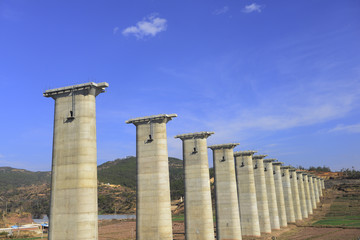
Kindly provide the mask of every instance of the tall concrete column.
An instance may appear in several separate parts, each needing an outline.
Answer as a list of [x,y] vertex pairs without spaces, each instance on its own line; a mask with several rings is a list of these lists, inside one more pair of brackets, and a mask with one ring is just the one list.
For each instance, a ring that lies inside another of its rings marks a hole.
[[212,207],[210,185],[209,170],[207,148],[207,138],[214,133],[212,132],[199,132],[197,133],[183,134],[175,136],[175,138],[180,138],[183,142],[183,158],[185,181],[185,238],[188,240],[203,240],[214,239],[214,229]]
[[265,174],[265,170],[263,160],[267,155],[254,155],[253,158],[255,183],[256,191],[257,203],[259,219],[260,228],[260,232],[267,233],[271,233],[271,228],[269,212],[268,198],[266,189]]
[[224,240],[229,239],[238,240],[242,239],[241,234],[241,228],[239,212],[238,200],[235,171],[233,149],[239,143],[233,143],[229,144],[222,144],[209,146],[209,148],[213,150],[213,158],[215,173],[215,182],[216,204],[216,225],[217,239]]
[[287,227],[287,219],[285,206],[284,193],[282,181],[281,165],[284,163],[280,162],[273,162],[274,174],[275,187],[276,191],[276,196],[278,208],[280,223],[280,227]]
[[319,197],[322,197],[323,195],[322,186],[322,182],[321,184],[322,180],[319,176],[318,181],[318,185],[319,193]]
[[290,177],[291,187],[293,199],[294,212],[295,216],[295,220],[301,220],[303,219],[301,209],[300,198],[298,184],[298,177],[295,168],[290,168]]
[[295,215],[294,210],[293,199],[292,194],[290,181],[289,166],[283,166],[282,168],[281,166],[282,174],[282,180],[284,193],[284,197],[286,213],[288,223],[294,223],[295,221]]
[[318,185],[318,180],[316,176],[314,176],[313,179],[315,194],[315,198],[317,203],[321,202],[320,201],[320,195]]
[[256,192],[255,183],[253,163],[252,156],[257,151],[240,151],[234,153],[236,165],[237,183],[241,221],[241,225],[242,231],[243,236],[261,236],[260,230],[259,217],[258,212]]
[[271,228],[275,230],[281,229],[280,228],[280,224],[278,208],[277,203],[275,185],[273,171],[274,173],[272,162],[276,160],[277,159],[265,159],[263,160],[264,164],[265,178],[267,194],[268,200],[269,212]]
[[307,173],[303,173],[304,178],[303,180],[305,188],[306,203],[307,207],[308,215],[313,214],[313,209],[311,197],[310,185],[308,175]]
[[133,123],[136,127],[136,145],[137,189],[136,231],[136,237],[138,240],[161,239],[168,240],[172,239],[172,226],[171,209],[170,194],[169,173],[168,158],[167,141],[166,124],[173,118],[178,116],[175,114],[162,114],[158,115],[136,118],[126,121],[127,124]]
[[322,179],[322,189],[325,189],[325,182],[324,184],[325,179]]
[[95,98],[98,94],[103,93],[108,85],[107,83],[101,83],[97,84],[93,82],[44,91],[44,97],[52,97],[55,101],[55,110],[53,140],[52,171],[49,239],[54,240],[58,239],[65,240],[71,240],[75,239],[84,240],[93,240],[98,239],[98,222],[97,183],[97,158],[96,135],[96,121]]
[[313,180],[313,176],[312,175],[308,175],[309,185],[310,195],[313,209],[316,209],[317,207],[316,203],[315,192]]
[[301,171],[297,171],[298,180],[298,187],[300,199],[300,203],[303,220],[305,218],[308,218],[308,214],[306,202],[305,185],[304,187],[303,173]]

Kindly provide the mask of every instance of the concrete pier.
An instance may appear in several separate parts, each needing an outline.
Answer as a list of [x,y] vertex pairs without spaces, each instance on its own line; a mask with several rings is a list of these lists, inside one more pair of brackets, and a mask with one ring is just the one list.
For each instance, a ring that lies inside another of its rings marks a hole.
[[277,203],[275,185],[273,171],[274,173],[272,162],[276,160],[277,159],[265,159],[263,160],[264,164],[265,180],[268,200],[269,212],[270,219],[271,229],[277,230],[280,229],[280,224],[278,208]]
[[267,155],[253,155],[254,174],[256,191],[257,203],[259,219],[260,228],[260,232],[265,233],[271,233],[271,228],[269,212],[268,199],[266,188],[265,175],[265,170],[263,160]]
[[280,227],[287,227],[287,219],[285,205],[284,195],[282,179],[282,175],[281,170],[280,168],[283,163],[281,162],[273,162],[274,174],[275,187],[276,191],[276,195],[278,208],[280,224]]
[[173,118],[177,116],[176,114],[161,114],[159,115],[135,118],[125,122],[129,124],[131,123],[136,126],[136,132],[137,186],[137,200],[136,223],[136,238],[140,240],[159,239],[172,240],[172,226],[171,209],[170,194],[169,173],[168,158],[166,124]]
[[320,201],[320,195],[318,185],[318,180],[316,176],[314,176],[313,179],[315,194],[315,199],[318,204]]
[[308,175],[307,173],[303,173],[304,179],[305,193],[306,199],[306,203],[307,207],[308,215],[313,214],[313,206],[312,202],[311,197],[310,185]]
[[322,179],[321,183],[322,181],[322,189],[325,189],[325,185],[324,181],[326,180]]
[[310,195],[312,204],[312,208],[315,209],[317,208],[315,193],[313,178],[313,176],[312,175],[308,175],[309,185]]
[[235,171],[233,149],[239,143],[232,143],[228,144],[222,144],[209,146],[209,148],[213,150],[213,158],[215,174],[215,183],[216,205],[216,223],[217,239],[222,240],[232,239],[233,240],[238,240],[242,239],[241,232],[241,228],[239,212],[238,197],[237,192]]
[[259,218],[256,193],[254,173],[253,163],[252,156],[257,151],[240,151],[234,153],[236,165],[237,183],[239,202],[240,213],[241,219],[241,224],[242,232],[243,236],[261,236],[260,229]]
[[308,218],[308,213],[307,208],[308,210],[306,203],[306,197],[305,190],[303,173],[301,171],[297,171],[298,181],[298,189],[299,193],[300,201],[301,210],[303,219],[306,218]]
[[203,240],[214,239],[214,229],[212,207],[210,185],[209,171],[207,147],[207,138],[214,133],[212,132],[199,132],[197,133],[183,134],[175,136],[175,138],[180,138],[183,142],[183,158],[185,182],[185,238],[188,240]]
[[319,176],[318,181],[318,186],[320,197],[322,197],[323,196],[322,183],[321,184],[322,180]]
[[71,240],[75,239],[82,240],[98,240],[97,166],[96,125],[96,120],[95,99],[97,95],[103,92],[108,85],[107,83],[101,83],[97,84],[92,82],[83,84],[49,90],[45,91],[43,95],[46,97],[52,97],[55,101],[55,113],[53,139],[52,171],[51,192],[50,217],[50,225],[49,240]]
[[282,168],[281,166],[282,174],[282,180],[284,193],[284,197],[286,213],[288,223],[294,223],[295,221],[295,217],[293,199],[292,194],[290,181],[289,166],[283,166]]
[[291,187],[293,199],[294,212],[295,216],[295,220],[301,220],[303,219],[301,209],[300,199],[298,183],[298,177],[295,168],[291,168],[289,169],[290,173],[290,177]]

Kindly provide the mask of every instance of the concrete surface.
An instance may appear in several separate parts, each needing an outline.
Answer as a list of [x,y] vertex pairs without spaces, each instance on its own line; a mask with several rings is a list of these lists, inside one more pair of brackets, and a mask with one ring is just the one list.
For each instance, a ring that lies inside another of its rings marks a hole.
[[242,239],[241,230],[238,201],[235,172],[233,148],[239,145],[236,143],[232,143],[228,144],[222,144],[209,146],[209,148],[213,150],[213,159],[215,174],[216,219],[217,233],[217,239],[224,240],[230,239],[235,240]]
[[258,212],[256,192],[254,172],[253,162],[252,157],[256,151],[240,151],[234,153],[236,165],[237,183],[239,201],[239,205],[241,220],[241,224],[242,232],[243,236],[261,236],[260,229],[259,216]]
[[274,174],[275,172],[274,177],[276,193],[277,202],[279,215],[280,223],[280,227],[286,227],[287,225],[287,221],[285,205],[284,195],[282,179],[282,173],[280,168],[283,163],[281,162],[273,162]]
[[306,218],[308,218],[308,209],[306,203],[306,198],[304,182],[304,177],[302,172],[300,171],[297,172],[298,180],[298,186],[300,201],[301,210],[303,219]]
[[71,240],[75,239],[82,240],[94,240],[98,239],[97,164],[96,129],[96,120],[95,97],[104,91],[108,84],[104,83],[97,84],[93,82],[44,91],[44,97],[52,97],[55,101],[55,108],[53,140],[52,174],[51,191],[49,240]]
[[176,114],[162,114],[158,115],[137,118],[126,121],[128,124],[133,123],[136,127],[136,147],[137,169],[137,200],[136,223],[137,227],[136,238],[139,240],[160,239],[167,240],[172,240],[172,221],[170,195],[169,172],[167,142],[166,124],[173,118],[177,116]]
[[291,188],[290,178],[289,169],[291,167],[287,166],[283,166],[282,168],[281,166],[282,174],[282,179],[284,194],[284,198],[286,213],[288,223],[294,223],[295,221],[295,217],[293,200]]
[[313,214],[313,207],[311,198],[310,185],[308,175],[307,173],[303,173],[304,179],[305,192],[308,214],[309,215]]
[[181,138],[183,145],[183,159],[185,183],[185,236],[187,240],[205,240],[214,239],[214,229],[211,196],[207,145],[207,138],[214,133],[212,132],[200,132],[196,133],[183,134],[175,136],[175,138]]
[[298,177],[295,168],[290,168],[290,177],[291,187],[293,199],[293,203],[295,218],[295,220],[301,220],[303,219],[301,209],[300,199],[298,183]]
[[275,185],[274,176],[274,172],[272,162],[277,160],[275,159],[264,159],[265,177],[267,194],[268,200],[269,212],[271,228],[274,230],[279,230],[280,228],[280,224],[278,208],[277,203]]
[[265,172],[263,160],[267,155],[253,155],[254,174],[256,191],[257,203],[259,219],[260,228],[260,232],[265,233],[271,233],[271,228],[269,211],[268,198],[266,188],[265,176]]

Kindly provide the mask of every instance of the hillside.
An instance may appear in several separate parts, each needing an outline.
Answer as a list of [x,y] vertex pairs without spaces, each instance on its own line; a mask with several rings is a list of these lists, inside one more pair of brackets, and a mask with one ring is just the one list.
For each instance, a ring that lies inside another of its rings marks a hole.
[[22,169],[17,169],[9,167],[0,167],[0,191],[33,185],[39,185],[50,182],[51,175],[50,172],[39,172],[41,171],[35,172],[29,171]]
[[[35,172],[7,167],[0,167],[0,212],[30,212],[36,217],[49,212],[50,186],[51,172]],[[107,162],[98,166],[98,190],[99,214],[122,213],[131,213],[135,211],[136,205],[136,158],[131,156],[125,158]],[[183,167],[182,160],[170,157],[169,160],[171,195],[172,199],[177,199],[184,195],[184,190]]]
[[[130,156],[125,158],[107,162],[98,166],[98,181],[101,183],[108,183],[128,187],[135,190],[136,188],[136,157]],[[177,199],[184,195],[184,185],[183,168],[183,164],[182,160],[175,158],[169,157],[169,163],[170,183],[171,193],[172,199]]]

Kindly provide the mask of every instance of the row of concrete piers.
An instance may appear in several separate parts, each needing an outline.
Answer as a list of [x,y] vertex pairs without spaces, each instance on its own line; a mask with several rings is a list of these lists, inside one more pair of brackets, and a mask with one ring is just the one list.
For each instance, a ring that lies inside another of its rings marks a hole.
[[[322,179],[303,171],[299,171],[274,159],[266,158],[266,155],[254,155],[257,151],[243,151],[233,152],[238,143],[223,144],[207,146],[207,139],[214,132],[199,132],[175,136],[182,140],[185,181],[185,235],[187,240],[234,239],[240,239],[244,236],[258,236],[286,226],[291,223],[308,217],[316,207],[323,193],[324,183]],[[44,91],[44,96],[55,99],[55,115],[54,126],[49,240],[98,240],[97,201],[96,119],[95,108],[95,97],[108,87],[108,83],[87,83],[78,85]],[[166,123],[174,118],[176,114],[163,114],[126,120],[136,126],[137,190],[136,238],[141,240],[172,239],[172,227]],[[212,149],[215,173],[216,229],[214,228],[207,148]]]
[[[283,166],[283,163],[263,155],[254,155],[256,151],[233,151],[238,143],[223,144],[207,146],[207,138],[215,132],[198,132],[174,136],[182,140],[185,183],[185,235],[187,240],[212,239],[242,239],[242,236],[261,236],[261,233],[267,233],[308,217],[316,207],[320,200],[324,186],[322,179],[289,166]],[[166,123],[175,118],[176,114],[163,114],[127,120],[126,123],[132,123],[136,126],[137,170],[137,239],[172,239],[172,227],[170,207],[170,193],[168,167]],[[207,148],[213,149],[213,163],[215,175],[215,197],[216,231],[214,231]]]

